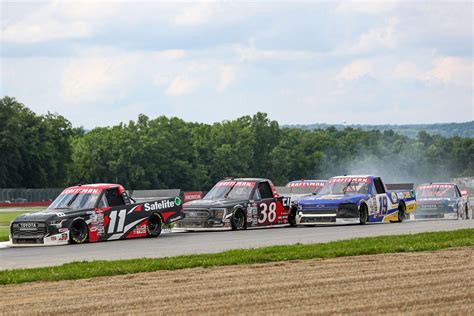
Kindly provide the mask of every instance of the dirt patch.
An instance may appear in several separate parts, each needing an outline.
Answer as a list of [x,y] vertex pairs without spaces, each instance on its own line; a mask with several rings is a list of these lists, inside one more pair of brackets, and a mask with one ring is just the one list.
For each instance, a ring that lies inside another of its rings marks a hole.
[[172,271],[166,271],[72,281],[42,282],[18,285],[0,286],[0,313],[15,314],[85,314],[109,313],[118,314],[323,314],[343,313],[360,314],[402,313],[474,314],[474,247],[433,252],[407,253],[337,258],[333,259],[280,262],[276,263],[210,268],[200,268]]

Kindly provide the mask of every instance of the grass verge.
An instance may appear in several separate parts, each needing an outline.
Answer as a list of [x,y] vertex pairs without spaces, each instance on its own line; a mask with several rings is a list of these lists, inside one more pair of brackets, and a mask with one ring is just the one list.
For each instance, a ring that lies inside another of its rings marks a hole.
[[30,210],[26,209],[22,211],[1,211],[0,214],[0,241],[7,241],[9,237],[9,228],[10,222],[18,216],[25,213],[29,211]]
[[212,254],[203,254],[151,259],[147,258],[126,260],[106,261],[76,262],[53,267],[11,270],[0,271],[0,284],[14,284],[27,282],[68,280],[156,271],[161,270],[174,270],[187,268],[262,263],[280,261],[320,258],[329,258],[347,256],[403,252],[430,251],[453,247],[474,246],[474,229],[465,229],[456,231],[423,233],[408,235],[388,236],[361,238],[317,244],[302,244],[266,247],[262,248],[233,250]]

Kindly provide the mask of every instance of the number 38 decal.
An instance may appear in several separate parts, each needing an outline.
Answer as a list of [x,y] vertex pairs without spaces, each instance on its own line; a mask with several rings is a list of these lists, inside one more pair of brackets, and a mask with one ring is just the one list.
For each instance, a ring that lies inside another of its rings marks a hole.
[[262,224],[268,221],[268,222],[272,223],[276,220],[277,216],[276,211],[276,204],[277,203],[273,202],[269,204],[264,203],[260,204],[260,213],[261,215],[258,220],[258,223]]

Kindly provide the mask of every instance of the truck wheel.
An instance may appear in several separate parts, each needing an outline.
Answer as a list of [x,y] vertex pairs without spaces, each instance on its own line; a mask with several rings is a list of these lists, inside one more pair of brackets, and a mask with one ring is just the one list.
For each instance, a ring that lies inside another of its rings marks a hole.
[[366,206],[364,205],[366,204],[362,204],[360,207],[359,212],[359,220],[360,220],[359,224],[362,225],[366,224],[366,223],[368,220],[368,211]]
[[468,220],[469,218],[469,209],[467,204],[466,203],[465,210],[465,219]]
[[70,243],[75,244],[79,244],[83,243],[87,240],[88,236],[88,227],[85,221],[81,219],[77,219],[72,223],[69,230],[70,232]]
[[398,209],[398,218],[396,222],[403,222],[403,221],[405,218],[405,209],[406,209],[404,204],[402,203],[400,203]]
[[233,213],[233,214],[230,221],[232,230],[241,230],[246,228],[245,223],[245,216],[241,210],[239,209]]
[[290,227],[295,227],[297,226],[296,221],[296,210],[297,212],[296,208],[292,208],[290,211],[289,218],[288,216],[288,221],[290,225]]
[[150,237],[157,237],[161,234],[162,228],[162,221],[160,215],[156,213],[154,213],[148,218],[148,222],[146,228],[147,236]]

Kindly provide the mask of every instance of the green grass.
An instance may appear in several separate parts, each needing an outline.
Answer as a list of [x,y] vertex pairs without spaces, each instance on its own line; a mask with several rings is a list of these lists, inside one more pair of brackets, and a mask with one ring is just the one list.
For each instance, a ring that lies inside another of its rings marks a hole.
[[9,210],[13,210],[11,211],[2,211],[2,208],[0,208],[0,242],[2,241],[6,241],[8,240],[9,232],[9,226],[11,221],[18,216],[25,213],[38,211],[39,210],[45,209],[45,207],[29,207],[21,208],[17,207],[15,208],[6,208]]
[[433,232],[410,235],[388,236],[362,238],[318,244],[301,244],[269,247],[252,249],[234,250],[213,254],[204,254],[152,259],[147,258],[127,260],[105,261],[77,262],[65,264],[61,266],[28,269],[8,270],[0,271],[0,284],[12,284],[39,281],[51,281],[81,279],[102,276],[119,275],[162,270],[173,270],[197,267],[207,267],[271,262],[301,259],[326,258],[372,254],[403,252],[428,251],[443,249],[453,247],[474,246],[474,229],[465,229],[448,232]]

